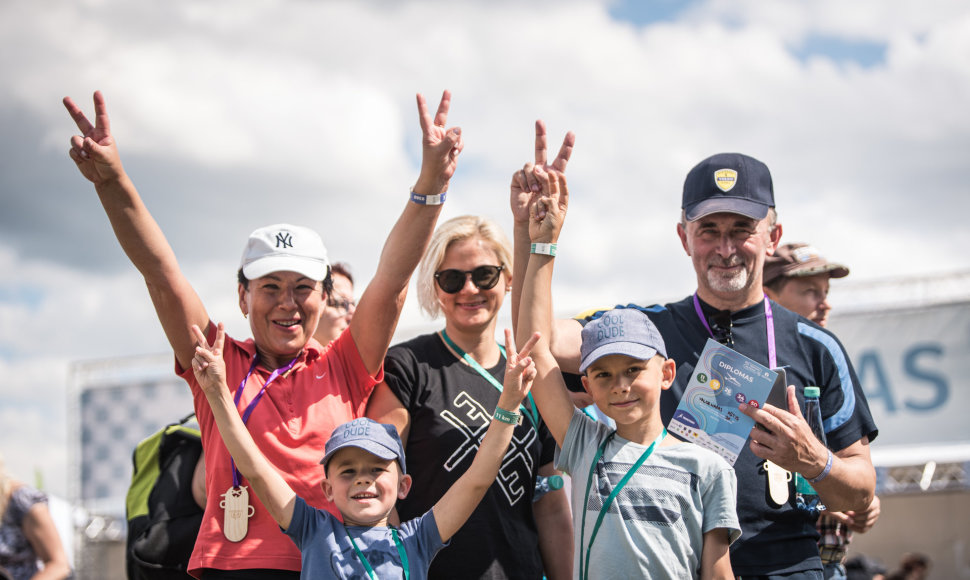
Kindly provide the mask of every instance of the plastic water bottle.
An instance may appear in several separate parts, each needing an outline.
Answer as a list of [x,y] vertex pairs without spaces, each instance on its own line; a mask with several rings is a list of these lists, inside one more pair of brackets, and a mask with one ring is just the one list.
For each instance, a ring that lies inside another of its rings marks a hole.
[[546,493],[550,491],[561,489],[564,484],[563,478],[558,475],[554,475],[550,476],[537,476],[534,496],[533,497],[534,502],[539,500]]
[[[820,393],[820,388],[816,386],[807,386],[804,390],[805,403],[804,408],[804,416],[813,433],[822,443],[826,445],[826,438],[823,426],[819,399]],[[799,474],[796,474],[796,504],[798,508],[810,511],[816,514],[826,508],[820,501],[818,494],[807,480]]]

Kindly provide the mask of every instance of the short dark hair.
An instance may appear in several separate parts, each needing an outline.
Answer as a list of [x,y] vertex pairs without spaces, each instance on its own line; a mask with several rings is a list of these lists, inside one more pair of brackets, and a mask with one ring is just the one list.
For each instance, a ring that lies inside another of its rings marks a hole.
[[348,279],[352,286],[354,283],[354,279],[352,273],[351,273],[349,264],[342,262],[336,262],[331,265],[330,272],[332,277],[333,274],[338,274],[343,276]]

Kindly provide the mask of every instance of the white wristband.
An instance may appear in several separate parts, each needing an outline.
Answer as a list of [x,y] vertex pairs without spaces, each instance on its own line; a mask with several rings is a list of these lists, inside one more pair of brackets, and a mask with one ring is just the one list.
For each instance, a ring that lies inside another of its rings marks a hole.
[[537,254],[546,255],[550,256],[555,257],[557,253],[557,243],[532,243],[530,254]]
[[411,187],[410,194],[410,201],[422,205],[439,205],[443,204],[446,198],[446,192],[435,195],[424,195],[416,193]]

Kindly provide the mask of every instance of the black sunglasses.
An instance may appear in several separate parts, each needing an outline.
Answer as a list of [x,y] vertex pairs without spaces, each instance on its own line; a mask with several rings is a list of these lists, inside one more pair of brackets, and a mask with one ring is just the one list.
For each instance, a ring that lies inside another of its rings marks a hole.
[[734,347],[734,341],[732,333],[733,324],[730,311],[722,310],[710,317],[710,325],[713,336],[716,341],[726,346],[730,347]]
[[434,278],[441,290],[447,293],[452,294],[459,292],[464,286],[467,278],[470,274],[473,283],[476,287],[482,290],[487,290],[493,288],[498,283],[501,273],[504,269],[504,266],[483,265],[469,271],[463,271],[455,269],[447,269],[435,273]]

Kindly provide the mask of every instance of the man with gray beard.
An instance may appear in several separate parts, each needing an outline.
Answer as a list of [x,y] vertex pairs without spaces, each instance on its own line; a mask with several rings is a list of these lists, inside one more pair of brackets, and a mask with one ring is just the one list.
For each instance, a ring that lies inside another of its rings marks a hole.
[[[741,578],[822,579],[822,569],[815,527],[818,511],[796,501],[795,482],[800,478],[810,482],[830,511],[866,510],[874,494],[876,480],[868,443],[878,434],[863,392],[844,348],[833,334],[766,298],[762,286],[763,263],[778,247],[783,229],[776,216],[772,179],[766,164],[745,154],[725,153],[708,157],[690,170],[684,183],[681,220],[677,229],[683,248],[694,264],[698,290],[680,302],[646,307],[629,305],[646,313],[662,334],[669,355],[677,364],[675,384],[661,394],[661,414],[665,425],[669,422],[709,337],[770,368],[783,368],[788,376],[787,404],[780,408],[755,401],[739,401],[739,408],[764,428],[752,429],[749,442],[734,464],[738,482],[738,513],[743,536],[730,547],[733,571]],[[556,322],[551,346],[564,371],[578,371],[582,325],[602,315],[603,310]],[[805,386],[819,386],[827,445],[817,440],[800,412]],[[643,507],[635,517],[648,518],[679,517]],[[616,400],[631,396],[618,380]]]

